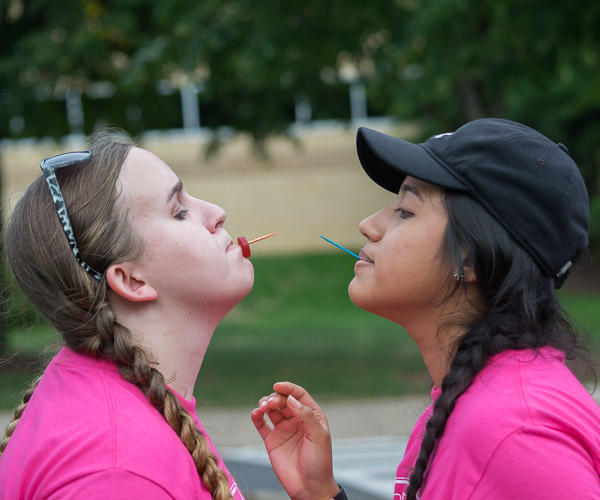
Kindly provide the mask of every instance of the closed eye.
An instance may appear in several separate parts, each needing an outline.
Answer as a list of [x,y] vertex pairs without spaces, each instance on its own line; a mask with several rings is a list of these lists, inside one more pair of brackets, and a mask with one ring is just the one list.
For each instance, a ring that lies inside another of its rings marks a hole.
[[174,218],[178,220],[184,220],[186,217],[188,213],[188,211],[187,209],[183,209],[178,212],[178,213],[174,215]]

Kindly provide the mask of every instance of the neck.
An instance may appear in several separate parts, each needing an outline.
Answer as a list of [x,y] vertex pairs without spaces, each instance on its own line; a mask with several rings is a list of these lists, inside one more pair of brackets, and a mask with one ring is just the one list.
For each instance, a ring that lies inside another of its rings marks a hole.
[[192,398],[195,384],[207,350],[217,325],[228,311],[185,310],[172,304],[163,304],[156,302],[141,304],[124,303],[116,299],[112,305],[118,321],[130,329],[135,343],[145,348],[158,369],[163,375],[167,384],[180,395],[187,399]]
[[[459,338],[463,332],[461,329],[454,327],[445,327],[439,330],[439,325],[420,326],[422,327],[411,327],[407,330],[419,348],[425,364],[435,388],[440,388],[443,380],[449,370],[452,357],[452,348],[455,340]],[[427,335],[422,334],[427,331]]]
[[450,300],[441,306],[425,311],[399,323],[403,325],[417,345],[420,351],[435,388],[440,388],[444,378],[449,371],[451,362],[454,354],[453,350],[457,340],[465,334],[465,329],[461,322],[464,317],[465,311],[471,308],[465,300],[457,296],[456,300]]
[[189,400],[193,394],[195,384],[207,350],[218,322],[204,322],[200,320],[196,323],[181,324],[162,329],[153,329],[151,333],[145,328],[142,335],[136,335],[136,340],[148,350],[157,364],[156,368],[163,374],[166,383],[179,394]]

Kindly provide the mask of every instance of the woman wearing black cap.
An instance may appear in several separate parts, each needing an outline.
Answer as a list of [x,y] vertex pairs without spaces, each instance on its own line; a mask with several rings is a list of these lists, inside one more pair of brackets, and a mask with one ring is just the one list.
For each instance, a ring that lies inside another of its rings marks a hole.
[[[355,305],[402,325],[418,345],[433,382],[432,404],[418,420],[397,473],[393,499],[429,499],[600,498],[600,408],[563,362],[578,357],[591,367],[554,294],[567,277],[572,263],[588,245],[589,203],[585,185],[566,148],[523,125],[506,120],[486,119],[470,122],[453,133],[437,135],[417,145],[364,128],[358,129],[357,152],[365,172],[383,188],[399,194],[395,203],[361,222],[359,229],[367,239],[348,290]],[[274,470],[293,499],[345,498],[332,475],[330,434],[325,416],[306,390],[289,382],[275,383],[275,393],[262,399],[252,418],[267,447]]]

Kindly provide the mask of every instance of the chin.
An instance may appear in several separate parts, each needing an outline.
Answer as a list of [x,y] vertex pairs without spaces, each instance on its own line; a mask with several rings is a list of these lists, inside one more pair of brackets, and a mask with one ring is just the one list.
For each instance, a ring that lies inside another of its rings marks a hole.
[[251,291],[253,287],[253,280],[248,286],[241,291],[241,295],[240,300],[244,299]]
[[356,306],[360,308],[368,311],[369,310],[366,303],[365,298],[360,292],[360,285],[356,283],[356,277],[350,283],[348,287],[348,292],[351,302]]
[[251,291],[253,287],[254,283],[254,273],[252,269],[252,273],[245,279],[241,282],[237,291],[239,292],[239,297],[238,302],[245,298]]
[[252,289],[253,283],[252,281],[250,284],[244,287],[240,286],[236,289],[234,293],[229,293],[226,298],[223,298],[223,302],[220,304],[224,306],[222,317],[225,317],[228,313],[242,302],[249,294]]
[[350,299],[355,306],[363,310],[389,320],[394,321],[389,313],[388,308],[382,306],[380,298],[371,294],[367,293],[353,280],[348,287],[348,291]]

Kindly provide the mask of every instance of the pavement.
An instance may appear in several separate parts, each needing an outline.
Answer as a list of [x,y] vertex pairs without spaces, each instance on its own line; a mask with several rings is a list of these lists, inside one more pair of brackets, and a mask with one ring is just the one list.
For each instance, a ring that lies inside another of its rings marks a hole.
[[[375,500],[392,498],[396,469],[403,456],[409,435],[419,416],[430,403],[429,395],[409,397],[320,403],[328,419],[332,435],[334,470],[335,479],[342,485],[352,500]],[[200,411],[200,417],[232,473],[248,500],[276,500],[288,498],[272,471],[263,445],[250,420],[249,409]],[[600,405],[600,388],[587,387],[593,397]]]
[[[391,499],[396,467],[402,458],[408,437],[418,417],[429,403],[429,395],[409,397],[376,399],[370,400],[324,402],[320,405],[327,416],[332,434],[335,477],[353,500]],[[268,457],[261,440],[249,417],[252,407],[235,409],[200,409],[199,416],[231,472],[249,500],[275,500],[288,498],[271,469]]]

